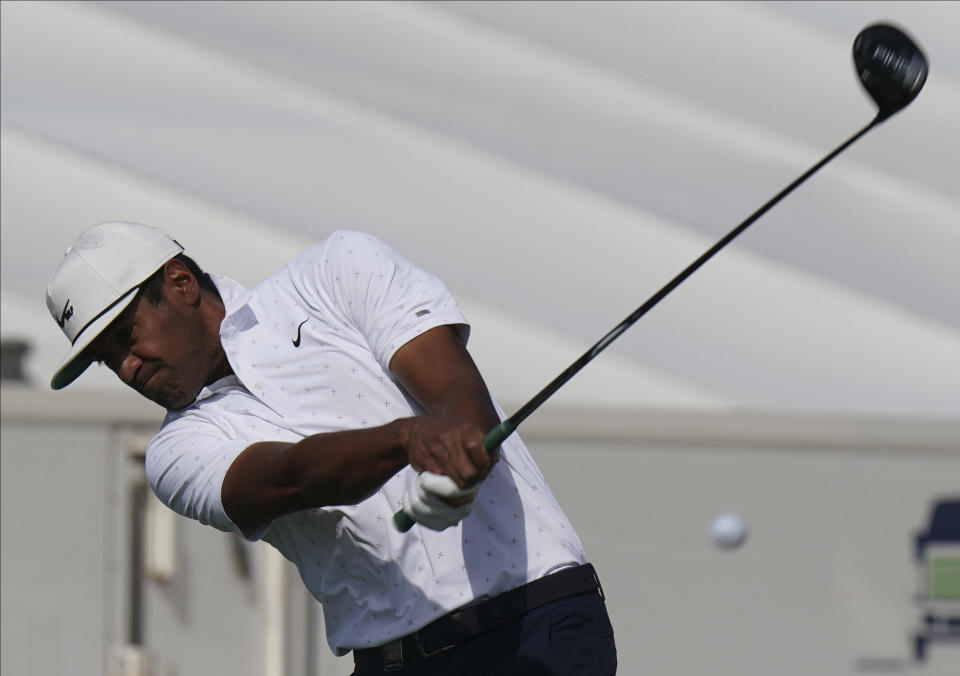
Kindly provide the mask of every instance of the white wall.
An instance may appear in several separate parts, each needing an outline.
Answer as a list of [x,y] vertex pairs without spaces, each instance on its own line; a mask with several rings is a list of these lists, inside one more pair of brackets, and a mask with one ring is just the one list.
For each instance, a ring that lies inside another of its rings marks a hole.
[[[580,533],[606,587],[624,674],[705,674],[803,676],[814,674],[857,674],[865,664],[884,664],[896,671],[912,671],[911,636],[919,612],[913,598],[917,586],[912,537],[925,524],[931,502],[942,496],[960,497],[960,451],[947,454],[862,448],[808,450],[776,444],[745,449],[727,443],[716,446],[688,446],[682,442],[653,444],[564,442],[534,443],[536,457]],[[743,548],[727,553],[711,546],[707,532],[713,516],[732,509],[747,518],[751,534]],[[917,673],[955,675],[960,667],[960,646],[933,647],[929,662]]]
[[160,423],[152,405],[120,398],[38,392],[3,385],[1,522],[2,526],[2,674],[26,676],[131,676],[138,672],[110,671],[118,654],[133,638],[136,609],[133,580],[141,583],[139,638],[153,669],[142,676],[188,676],[192,674],[229,673],[239,676],[260,676],[258,665],[260,626],[256,593],[258,556],[252,552],[253,574],[246,578],[237,572],[232,537],[177,516],[170,540],[160,544],[172,554],[173,573],[168,581],[151,577],[142,567],[133,575],[134,518],[137,495],[150,499],[139,454],[145,437]]

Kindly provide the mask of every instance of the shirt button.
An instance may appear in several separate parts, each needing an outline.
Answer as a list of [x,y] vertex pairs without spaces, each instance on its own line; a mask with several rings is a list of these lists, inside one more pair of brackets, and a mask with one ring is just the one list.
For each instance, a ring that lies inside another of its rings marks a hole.
[[259,382],[258,382],[254,384],[254,388],[259,390],[262,389],[262,384]]

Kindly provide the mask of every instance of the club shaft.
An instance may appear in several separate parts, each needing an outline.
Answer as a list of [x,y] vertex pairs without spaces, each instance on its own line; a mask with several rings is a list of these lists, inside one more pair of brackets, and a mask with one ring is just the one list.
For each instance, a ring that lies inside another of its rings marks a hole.
[[[499,446],[526,419],[577,373],[678,286],[728,244],[791,192],[884,119],[879,113],[870,123],[841,144],[745,219],[683,270],[603,337],[511,416],[489,431],[484,439],[484,446],[491,451]],[[406,531],[414,524],[413,520],[401,510],[394,515],[394,522],[399,530]]]

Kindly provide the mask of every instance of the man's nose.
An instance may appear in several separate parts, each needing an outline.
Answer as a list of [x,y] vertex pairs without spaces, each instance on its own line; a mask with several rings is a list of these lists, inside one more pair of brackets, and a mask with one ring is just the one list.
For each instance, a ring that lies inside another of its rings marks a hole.
[[117,371],[118,375],[125,384],[132,385],[137,371],[142,364],[142,360],[131,348],[123,358]]

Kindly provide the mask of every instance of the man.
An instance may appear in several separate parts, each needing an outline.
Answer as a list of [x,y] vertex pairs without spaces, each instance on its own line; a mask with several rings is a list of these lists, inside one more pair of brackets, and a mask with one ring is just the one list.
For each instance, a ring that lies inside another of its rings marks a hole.
[[[248,539],[268,541],[296,565],[307,588],[323,604],[328,642],[337,655],[353,651],[357,675],[395,671],[406,674],[613,674],[617,665],[613,636],[597,578],[575,533],[524,445],[515,434],[489,454],[481,440],[502,418],[466,348],[468,326],[443,283],[368,234],[341,231],[316,244],[249,291],[230,279],[203,272],[176,241],[154,227],[116,221],[88,229],[70,246],[48,285],[46,305],[73,345],[50,383],[55,390],[67,386],[93,362],[105,363],[128,386],[169,410],[161,429],[147,447],[146,474],[157,496],[178,513]],[[402,534],[391,525],[391,514],[401,506],[419,525]]]

